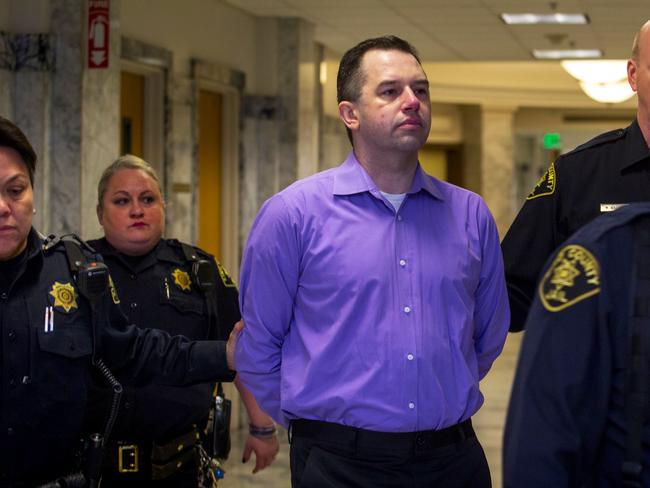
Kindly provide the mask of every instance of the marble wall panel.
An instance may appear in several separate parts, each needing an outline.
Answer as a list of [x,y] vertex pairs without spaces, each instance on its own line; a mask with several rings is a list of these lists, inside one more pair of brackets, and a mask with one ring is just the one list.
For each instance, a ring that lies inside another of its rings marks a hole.
[[50,177],[47,183],[50,190],[49,221],[50,232],[58,234],[81,231],[81,167],[80,162],[82,127],[82,99],[81,95],[82,73],[82,50],[80,45],[83,7],[81,0],[52,0],[51,9],[51,32],[55,38],[56,64],[52,79],[52,94],[50,124],[51,129],[50,158]]
[[278,141],[279,124],[277,119],[279,114],[279,101],[277,97],[248,96],[244,98],[243,144],[243,157],[242,170],[240,174],[241,182],[241,189],[240,242],[244,243],[254,219],[262,203],[280,189],[276,175],[279,164]]
[[166,195],[167,203],[167,230],[166,235],[190,242],[195,242],[197,231],[197,224],[194,211],[196,201],[196,173],[194,162],[196,160],[197,146],[193,137],[194,129],[194,107],[196,103],[194,84],[191,80],[175,77],[171,80],[170,97],[170,104],[169,139],[172,164],[168,166]]

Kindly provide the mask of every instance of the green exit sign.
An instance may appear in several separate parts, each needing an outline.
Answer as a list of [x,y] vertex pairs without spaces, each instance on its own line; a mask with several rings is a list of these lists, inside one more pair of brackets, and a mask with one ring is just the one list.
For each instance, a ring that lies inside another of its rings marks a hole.
[[545,133],[543,137],[543,147],[546,149],[561,149],[561,141],[559,133]]

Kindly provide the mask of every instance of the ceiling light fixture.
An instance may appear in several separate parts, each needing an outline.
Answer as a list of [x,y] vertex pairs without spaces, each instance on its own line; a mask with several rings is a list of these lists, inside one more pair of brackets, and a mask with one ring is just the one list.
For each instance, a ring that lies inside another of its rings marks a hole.
[[589,23],[589,18],[584,14],[575,14],[559,13],[545,14],[523,13],[503,13],[499,16],[506,24],[511,25],[551,24],[574,25],[583,25]]
[[579,58],[600,58],[603,54],[601,50],[595,49],[582,49],[546,50],[536,49],[531,52],[536,59],[554,59]]
[[627,77],[627,60],[623,59],[615,60],[565,60],[561,61],[561,66],[573,77],[580,81],[591,83],[608,83],[621,81]]
[[592,83],[580,82],[580,86],[584,93],[594,100],[601,103],[620,103],[625,101],[632,97],[634,94],[627,81],[628,80],[604,84],[596,83]]
[[579,80],[581,88],[590,98],[602,103],[620,103],[631,98],[634,94],[627,81],[627,60],[621,59],[617,60],[565,60],[561,62],[562,67],[573,77]]

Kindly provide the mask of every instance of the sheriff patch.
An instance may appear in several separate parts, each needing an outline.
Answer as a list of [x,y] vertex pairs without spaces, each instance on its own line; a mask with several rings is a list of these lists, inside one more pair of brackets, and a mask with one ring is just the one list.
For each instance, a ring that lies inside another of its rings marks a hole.
[[540,298],[545,308],[552,312],[560,311],[569,307],[580,301],[600,293],[600,269],[599,264],[593,255],[584,247],[577,245],[568,245],[559,251],[550,268],[546,273],[540,283],[539,288]]
[[219,261],[215,258],[215,262],[220,276],[224,286],[229,287],[236,288],[237,285],[224,268]]
[[188,273],[178,268],[172,272],[172,276],[176,285],[184,291],[190,291],[192,282]]
[[50,302],[56,310],[68,313],[73,309],[78,308],[75,289],[71,283],[60,283],[55,281],[49,293],[51,297]]
[[118,304],[120,303],[120,300],[118,296],[117,291],[111,276],[109,274],[109,288],[113,303],[117,305]]
[[527,200],[531,200],[543,196],[551,195],[554,193],[556,185],[556,175],[555,170],[553,162],[548,169],[543,176],[542,176],[533,190],[527,197]]

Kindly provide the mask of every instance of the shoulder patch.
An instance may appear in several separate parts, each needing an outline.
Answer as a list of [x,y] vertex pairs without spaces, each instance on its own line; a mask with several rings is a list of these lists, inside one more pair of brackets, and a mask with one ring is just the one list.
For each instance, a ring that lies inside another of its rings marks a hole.
[[568,245],[560,250],[549,269],[541,280],[539,287],[539,296],[545,308],[552,312],[558,312],[600,292],[600,267],[598,262],[588,250],[578,245]]
[[221,279],[224,285],[223,286],[236,288],[237,285],[218,260],[215,257],[215,262]]
[[55,309],[69,314],[71,310],[78,308],[77,297],[74,287],[70,282],[66,283],[62,283],[55,281],[49,293],[50,297],[50,302]]
[[527,196],[526,200],[531,200],[539,197],[551,195],[554,193],[556,185],[556,175],[554,163],[551,163],[550,167],[540,179],[531,193]]

